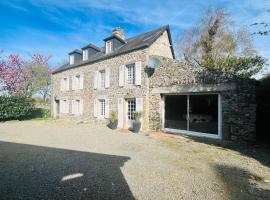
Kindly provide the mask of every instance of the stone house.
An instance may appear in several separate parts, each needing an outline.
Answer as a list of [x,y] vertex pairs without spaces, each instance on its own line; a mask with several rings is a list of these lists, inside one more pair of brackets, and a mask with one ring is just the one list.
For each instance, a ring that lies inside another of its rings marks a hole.
[[114,29],[111,36],[104,39],[104,47],[100,48],[92,44],[87,45],[79,50],[75,50],[69,53],[69,63],[57,68],[52,74],[53,91],[52,96],[52,115],[58,118],[87,121],[95,125],[103,126],[107,125],[111,112],[117,112],[118,118],[118,128],[130,129],[134,121],[134,112],[142,112],[142,131],[156,131],[161,130],[165,131],[220,139],[255,140],[255,121],[256,117],[255,86],[253,80],[227,80],[213,79],[212,75],[202,75],[201,71],[185,63],[179,62],[175,58],[169,26],[164,26],[155,30],[127,39],[120,28]]

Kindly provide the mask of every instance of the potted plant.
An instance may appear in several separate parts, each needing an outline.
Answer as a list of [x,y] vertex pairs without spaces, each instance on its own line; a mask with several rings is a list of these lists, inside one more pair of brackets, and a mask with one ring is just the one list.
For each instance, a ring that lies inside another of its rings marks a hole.
[[108,127],[114,130],[115,129],[117,128],[118,122],[117,112],[113,111],[110,115]]
[[141,119],[142,113],[140,112],[135,112],[135,121],[133,123],[133,131],[134,133],[138,133],[140,131],[141,127]]

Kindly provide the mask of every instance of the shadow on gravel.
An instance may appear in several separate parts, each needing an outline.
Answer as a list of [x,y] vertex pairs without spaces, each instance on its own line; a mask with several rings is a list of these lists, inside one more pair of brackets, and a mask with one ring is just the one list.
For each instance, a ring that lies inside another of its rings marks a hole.
[[230,194],[229,195],[228,199],[237,200],[244,200],[265,199],[269,199],[270,197],[270,184],[264,182],[262,177],[258,177],[258,176],[250,172],[245,170],[238,167],[229,166],[219,164],[221,165],[215,165],[214,168],[220,179],[224,184],[226,188],[226,193]]
[[270,146],[266,145],[267,144],[255,143],[249,143],[230,141],[218,140],[206,138],[202,138],[190,136],[182,136],[188,138],[196,142],[202,143],[210,145],[214,145],[221,148],[225,150],[228,149],[239,152],[241,154],[249,157],[255,159],[265,166],[270,167],[270,156],[269,158],[270,152]]
[[53,148],[22,144],[5,142],[0,142],[0,199],[134,199],[127,183],[120,169],[130,158],[126,157],[85,152],[70,150]]

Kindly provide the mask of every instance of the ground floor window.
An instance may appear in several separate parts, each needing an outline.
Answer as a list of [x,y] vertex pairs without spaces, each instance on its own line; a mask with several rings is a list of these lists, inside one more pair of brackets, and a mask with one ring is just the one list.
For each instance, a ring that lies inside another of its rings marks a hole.
[[64,101],[63,99],[60,103],[60,112],[65,114],[69,113],[69,101],[64,99]]
[[74,112],[75,114],[79,114],[80,110],[80,100],[78,99],[77,98],[74,102],[73,107],[74,105]]
[[83,111],[83,103],[81,99],[76,99],[72,101],[72,114],[79,115],[81,115]]
[[100,111],[99,109],[100,113],[100,117],[104,118],[105,116],[105,99],[99,99],[99,105]]
[[183,130],[197,132],[213,134],[218,134],[218,128],[219,124],[218,115],[219,111],[218,100],[218,94],[196,94],[192,95],[169,95],[165,96],[165,121],[164,128],[178,129]]

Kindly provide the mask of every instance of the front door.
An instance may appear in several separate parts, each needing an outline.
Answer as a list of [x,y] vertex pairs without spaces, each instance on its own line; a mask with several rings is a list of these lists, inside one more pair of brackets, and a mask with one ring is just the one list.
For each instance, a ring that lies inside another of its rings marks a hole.
[[134,98],[135,99],[131,98],[133,99],[127,99],[126,102],[126,112],[127,110],[126,114],[127,118],[126,116],[127,122],[126,120],[127,127],[128,129],[133,128],[133,123],[135,119],[136,103],[136,99]]

